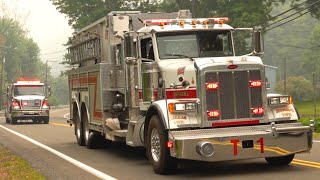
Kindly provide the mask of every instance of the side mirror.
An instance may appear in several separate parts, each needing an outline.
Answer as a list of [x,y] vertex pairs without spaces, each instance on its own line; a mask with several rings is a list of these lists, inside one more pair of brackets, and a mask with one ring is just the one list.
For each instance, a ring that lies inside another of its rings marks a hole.
[[253,40],[254,52],[255,55],[262,55],[264,52],[264,48],[262,32],[262,27],[254,27],[253,30],[253,37],[252,35]]
[[134,39],[133,35],[129,33],[127,33],[126,35],[125,33],[124,40],[124,44],[125,56],[126,58],[129,57],[131,58],[136,57],[136,50],[135,46]]

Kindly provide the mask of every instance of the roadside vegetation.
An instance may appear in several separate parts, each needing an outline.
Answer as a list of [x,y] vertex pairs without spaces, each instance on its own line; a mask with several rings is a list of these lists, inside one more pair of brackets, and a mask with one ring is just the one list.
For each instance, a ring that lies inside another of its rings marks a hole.
[[20,180],[31,180],[29,179],[36,180],[45,180],[46,178],[42,175],[34,170],[32,168],[26,161],[8,151],[7,149],[0,145],[0,179],[3,180],[19,179]]
[[311,119],[314,120],[315,120],[315,138],[316,137],[320,138],[320,99],[318,99],[316,103],[316,110],[317,114],[316,119],[314,117],[314,113],[315,109],[314,106],[314,102],[313,100],[299,101],[295,101],[294,103],[298,110],[300,115],[300,120],[304,125],[308,125]]

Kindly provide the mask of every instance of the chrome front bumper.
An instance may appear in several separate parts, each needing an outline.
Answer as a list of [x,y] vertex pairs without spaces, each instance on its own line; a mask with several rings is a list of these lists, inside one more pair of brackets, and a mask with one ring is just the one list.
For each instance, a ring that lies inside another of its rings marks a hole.
[[27,119],[33,117],[48,117],[49,115],[49,110],[47,109],[42,110],[36,109],[32,109],[34,110],[12,110],[11,115],[12,117],[22,119]]
[[170,131],[169,140],[174,142],[174,147],[170,149],[171,156],[182,159],[198,160],[203,161],[221,161],[243,159],[259,158],[283,156],[298,153],[309,151],[312,146],[312,134],[314,126],[313,120],[311,121],[309,126],[303,126],[299,123],[295,123],[277,124],[253,126],[205,129],[182,131]]

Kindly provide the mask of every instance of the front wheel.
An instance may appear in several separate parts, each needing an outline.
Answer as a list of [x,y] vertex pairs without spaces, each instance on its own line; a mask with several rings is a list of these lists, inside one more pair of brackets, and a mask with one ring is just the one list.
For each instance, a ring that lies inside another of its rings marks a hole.
[[166,144],[168,140],[168,134],[166,130],[164,128],[158,116],[154,115],[151,119],[149,125],[147,133],[147,155],[149,159],[152,164],[154,172],[158,174],[167,174],[172,173],[176,170],[177,166],[177,162],[176,159],[170,156],[170,152],[168,148],[167,149]]
[[17,119],[13,117],[11,117],[10,121],[10,125],[11,124],[13,125],[17,123]]
[[296,154],[292,154],[290,155],[278,157],[275,157],[265,158],[268,164],[272,166],[284,166],[289,165],[292,161],[295,155]]
[[45,117],[43,121],[45,123],[43,124],[48,124],[49,122],[49,117]]

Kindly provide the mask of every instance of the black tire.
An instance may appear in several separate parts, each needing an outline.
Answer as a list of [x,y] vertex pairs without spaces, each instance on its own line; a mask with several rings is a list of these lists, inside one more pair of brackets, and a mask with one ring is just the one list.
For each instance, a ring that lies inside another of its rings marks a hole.
[[272,166],[285,166],[290,164],[294,158],[295,154],[291,154],[293,155],[289,155],[280,157],[275,157],[265,158],[268,164]]
[[13,117],[10,119],[10,124],[12,124],[13,125],[17,123],[17,119]]
[[89,138],[86,144],[86,147],[89,149],[94,149],[107,147],[111,146],[111,141],[109,140],[104,139],[104,137],[98,132],[91,131],[89,135]]
[[46,124],[49,124],[49,117],[45,117],[43,121],[45,125]]
[[[166,130],[164,128],[158,116],[154,115],[155,116],[152,116],[148,127],[147,136],[147,155],[152,165],[154,172],[158,174],[170,174],[175,172],[177,168],[177,160],[174,158],[170,156],[170,152],[168,148],[167,149],[166,144],[168,140],[168,134]],[[155,144],[156,142],[156,145],[152,145],[152,143]]]
[[83,135],[83,127],[80,119],[77,113],[76,113],[75,117],[73,117],[74,119],[74,123],[75,133],[78,145],[83,146],[85,145]]
[[88,118],[85,112],[82,116],[82,120],[83,132],[83,136],[85,145],[87,146],[89,139],[90,134],[89,125]]
[[10,119],[6,117],[6,123],[10,123]]

